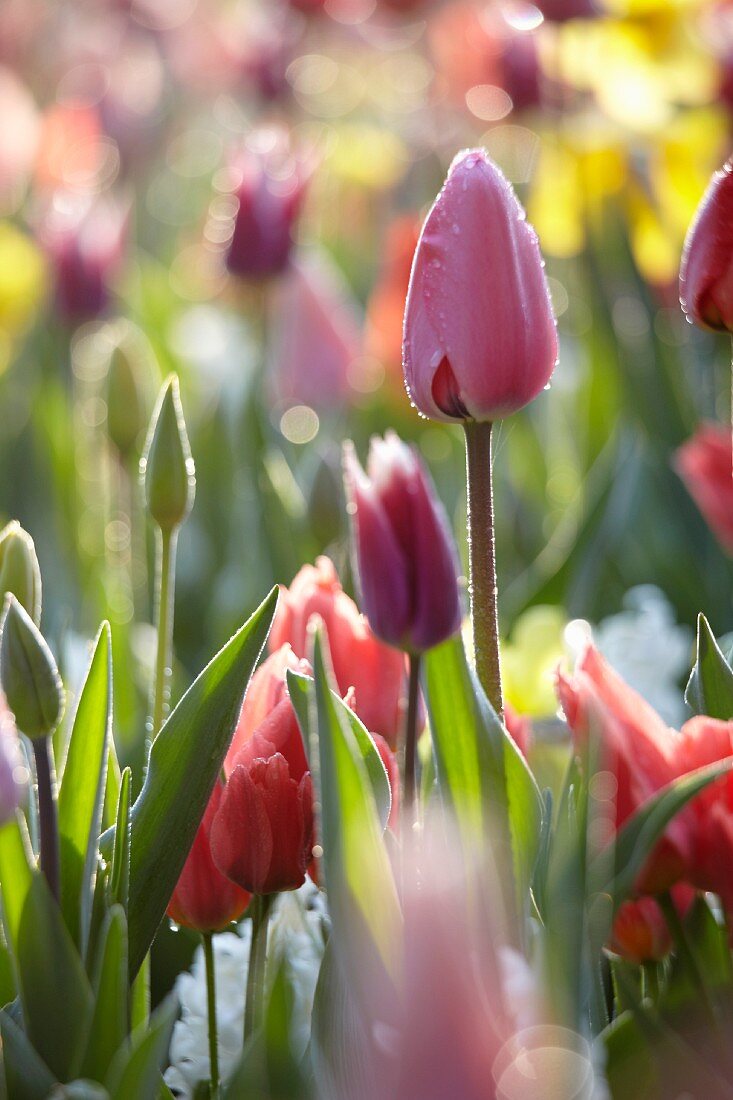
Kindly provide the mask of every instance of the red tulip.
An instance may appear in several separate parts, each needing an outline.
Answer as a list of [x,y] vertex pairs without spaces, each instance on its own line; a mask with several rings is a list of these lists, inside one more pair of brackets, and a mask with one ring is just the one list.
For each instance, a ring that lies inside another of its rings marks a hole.
[[276,649],[288,642],[297,656],[307,657],[309,650],[309,625],[316,617],[322,621],[327,635],[333,669],[339,692],[344,695],[354,687],[356,711],[367,729],[383,736],[393,749],[403,724],[403,693],[406,663],[402,654],[378,641],[354,603],[343,590],[332,562],[327,557],[319,557],[315,566],[304,565],[288,588],[283,588],[269,639],[270,649]]
[[219,931],[243,914],[249,903],[251,895],[222,874],[214,863],[210,844],[212,824],[223,798],[224,786],[219,780],[213,790],[203,818],[167,909],[168,916],[176,923],[203,933]]
[[[615,916],[609,949],[636,964],[660,961],[668,954],[672,947],[672,938],[664,916],[656,900],[651,897],[643,897],[624,902]],[[671,889],[672,898],[680,917],[684,917],[695,897],[695,890],[682,882]]]
[[312,856],[314,833],[312,784],[299,726],[289,698],[283,698],[234,758],[219,809],[214,819],[211,831],[211,846],[214,862],[221,872],[244,889],[254,894],[266,894],[296,889],[303,884]]
[[[677,756],[677,736],[642,698],[622,681],[593,646],[589,646],[572,678],[558,674],[558,695],[576,745],[583,748],[591,737],[597,738],[600,754],[599,769],[613,776],[614,821],[617,830],[652,796],[680,774]],[[673,819],[655,848],[637,884],[638,892],[649,893],[665,890],[682,877],[690,863],[693,843],[689,815],[684,812]]]
[[259,149],[251,143],[234,161],[231,170],[236,182],[237,211],[234,217],[226,264],[233,274],[254,279],[266,279],[282,273],[287,266],[293,244],[292,231],[302,205],[310,169],[303,158],[296,156],[290,148],[286,135],[277,131],[262,131]]
[[350,443],[346,446],[344,458],[346,487],[352,518],[353,539],[362,606],[373,632],[386,643],[411,652],[422,652],[447,639],[460,628],[461,612],[457,580],[457,556],[448,521],[430,478],[416,451],[401,442],[394,432],[387,432],[383,440],[376,436],[371,439],[366,476]]
[[557,334],[538,241],[508,181],[483,150],[470,150],[456,156],[445,183],[426,220],[415,255],[406,305],[403,352],[406,387],[415,406],[427,417],[447,421],[473,419],[490,422],[522,408],[547,385],[557,358]]
[[711,529],[728,553],[733,553],[733,444],[730,428],[709,422],[700,426],[694,436],[682,445],[676,452],[675,467]]
[[310,675],[312,671],[308,662],[297,658],[289,644],[285,644],[270,655],[255,672],[248,687],[236,729],[224,763],[225,774],[229,775],[233,767],[233,760],[245,746],[267,717],[283,699],[287,698],[286,672],[290,669]]
[[729,161],[714,175],[702,199],[685,241],[680,272],[680,297],[683,308],[689,319],[700,326],[716,330],[733,332],[733,162]]

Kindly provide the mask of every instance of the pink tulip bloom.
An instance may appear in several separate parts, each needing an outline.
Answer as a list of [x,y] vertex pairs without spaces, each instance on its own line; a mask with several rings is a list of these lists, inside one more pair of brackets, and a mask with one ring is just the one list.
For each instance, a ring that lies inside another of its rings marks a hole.
[[521,409],[547,385],[557,360],[557,334],[538,239],[508,181],[482,149],[461,152],[453,162],[446,181],[427,218],[416,250],[406,305],[403,350],[406,387],[415,406],[426,417],[446,421],[478,420],[493,421]]
[[702,199],[685,241],[680,272],[680,300],[688,319],[703,327],[721,331],[733,332],[733,162],[729,161],[714,175]]
[[13,717],[2,697],[0,697],[0,825],[4,824],[12,818],[18,808],[25,800],[27,793],[29,774],[23,755]]
[[446,516],[430,478],[416,451],[402,442],[394,432],[387,432],[384,438],[372,437],[365,475],[351,444],[347,444],[344,457],[346,487],[352,516],[353,541],[363,609],[374,633],[388,644],[416,653],[432,648],[460,629],[461,611],[457,581],[458,567],[456,550]]
[[[636,964],[661,961],[672,949],[672,939],[666,920],[658,903],[653,897],[645,896],[624,902],[619,908],[614,919],[611,937],[608,946],[610,950]],[[695,890],[684,883],[679,883],[671,889],[672,898],[679,915],[684,918],[695,898]]]
[[676,451],[674,463],[676,469],[709,526],[721,544],[729,553],[733,553],[733,479],[731,475],[733,464],[733,442],[730,428],[710,422],[701,425],[693,436]]

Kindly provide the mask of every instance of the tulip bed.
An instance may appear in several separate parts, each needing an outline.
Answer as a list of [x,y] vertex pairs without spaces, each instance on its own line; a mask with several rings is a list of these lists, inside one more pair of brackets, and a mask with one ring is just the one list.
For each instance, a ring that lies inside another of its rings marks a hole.
[[733,169],[728,161],[733,43],[725,3],[543,1],[523,9],[458,0],[307,0],[25,4],[0,10],[0,322],[0,1100],[668,1100],[733,1098],[733,435],[728,364],[733,323]]

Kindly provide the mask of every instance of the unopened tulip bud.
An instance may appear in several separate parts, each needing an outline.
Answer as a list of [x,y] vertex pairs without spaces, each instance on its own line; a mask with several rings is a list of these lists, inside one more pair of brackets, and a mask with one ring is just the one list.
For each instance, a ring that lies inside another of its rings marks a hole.
[[400,441],[394,432],[388,432],[383,440],[373,436],[365,475],[350,444],[345,451],[345,477],[353,524],[353,540],[363,608],[374,634],[391,645],[419,653],[444,641],[459,629],[461,613],[457,579],[457,556],[446,517],[430,478],[415,451]]
[[184,521],[193,506],[195,490],[195,471],[181,405],[178,378],[172,374],[162,388],[153,416],[144,455],[141,461],[141,473],[144,478],[146,503],[149,514],[163,531],[172,531]]
[[418,411],[430,418],[446,421],[494,421],[524,407],[547,385],[557,360],[557,335],[538,239],[508,181],[483,150],[464,151],[455,158],[446,181],[425,222],[414,260],[406,304],[403,351],[406,388]]
[[36,624],[40,623],[41,607],[41,575],[33,540],[17,521],[13,521],[0,532],[0,600],[7,593],[12,593],[33,619]]
[[0,629],[0,681],[7,703],[14,716],[18,728],[31,739],[49,737],[59,724],[64,708],[64,690],[54,658],[46,642],[26,611],[14,596],[10,595],[7,599]]
[[110,353],[107,377],[107,423],[110,440],[123,459],[129,456],[134,450],[145,426],[145,403],[140,369],[145,367],[147,358],[142,335],[131,330],[122,332],[114,341]]
[[733,333],[733,162],[729,161],[714,175],[705,193],[686,237],[680,271],[680,298],[683,309],[689,320],[703,327]]

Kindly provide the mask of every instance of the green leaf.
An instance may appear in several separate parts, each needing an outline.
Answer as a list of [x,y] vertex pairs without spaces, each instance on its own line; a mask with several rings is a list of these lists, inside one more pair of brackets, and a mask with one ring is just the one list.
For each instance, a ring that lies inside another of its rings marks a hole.
[[[244,693],[267,637],[279,595],[276,588],[198,676],[168,718],[152,746],[145,781],[131,813],[130,888],[128,908],[130,973],[136,974],[152,942],[192,844],[238,720]],[[103,836],[99,849],[108,857],[113,845],[113,830]]]
[[83,1076],[99,1081],[104,1081],[114,1056],[127,1036],[129,1015],[128,988],[127,930],[125,912],[120,905],[114,905],[109,912],[101,933],[93,981],[95,1002],[86,1051],[81,1072]]
[[694,713],[724,720],[733,718],[733,671],[721,651],[704,615],[700,614],[698,618],[697,648],[696,661],[685,691],[685,700]]
[[116,1055],[105,1080],[105,1084],[112,1100],[149,1100],[158,1096],[160,1072],[167,1055],[172,1030],[178,1011],[178,1001],[171,995],[153,1013],[147,1026],[139,1029],[133,1034],[131,1044],[125,1042]]
[[4,1070],[8,1097],[14,1100],[45,1100],[55,1085],[55,1078],[34,1049],[28,1037],[5,1011],[0,1011],[0,1037],[2,1041],[2,1070]]
[[126,766],[121,777],[113,849],[109,878],[109,904],[119,903],[127,914],[128,907],[130,868],[131,812],[131,769]]
[[[615,840],[615,866],[611,879],[604,882],[600,889],[613,895],[616,905],[631,896],[636,881],[654,846],[671,820],[686,804],[706,787],[731,769],[733,763],[730,759],[689,772],[660,790],[641,807],[620,829]],[[599,863],[605,864],[602,852],[598,859]]]
[[[358,717],[343,701],[336,691],[332,692],[336,710],[346,717],[351,727],[360,754],[368,774],[374,796],[381,825],[384,830],[388,821],[391,808],[391,791],[385,767],[371,735]],[[290,696],[307,748],[310,744],[311,735],[308,697],[312,678],[288,669],[286,675]]]
[[318,1086],[318,1096],[346,1096],[352,1088],[357,1095],[376,1095],[378,1086],[374,1078],[373,1060],[370,1056],[370,1037],[362,1014],[340,966],[331,940],[326,946],[315,991],[312,1016],[310,1056]]
[[92,1007],[92,992],[80,958],[44,876],[32,869],[29,861],[30,849],[21,817],[0,829],[0,881],[3,891],[3,906],[8,940],[14,953],[26,1032],[37,1052],[60,1080],[68,1080],[74,1077],[84,1049]]
[[497,838],[497,859],[506,862],[502,852],[510,847],[516,887],[516,897],[521,913],[527,902],[530,879],[539,849],[543,804],[539,789],[522,755],[491,707],[469,666],[461,638],[456,636],[425,654],[425,685],[439,789],[445,802],[455,815],[464,840],[472,847],[481,836],[491,835]]
[[401,916],[391,868],[384,842],[371,782],[351,723],[329,687],[321,632],[316,632],[313,658],[314,682],[309,687],[312,717],[310,722],[311,736],[317,728],[317,744],[311,743],[310,759],[320,808],[319,841],[323,849],[323,864],[333,925],[333,936],[357,966],[381,965],[392,980],[397,978]]
[[91,908],[93,877],[95,872],[112,716],[112,683],[111,636],[109,624],[105,622],[100,628],[75,715],[58,800],[58,811],[61,869],[61,906],[67,926],[75,942],[84,950],[87,941]]

